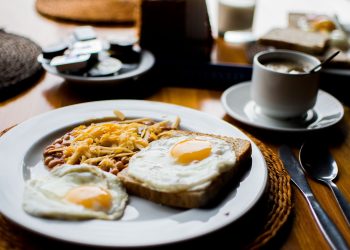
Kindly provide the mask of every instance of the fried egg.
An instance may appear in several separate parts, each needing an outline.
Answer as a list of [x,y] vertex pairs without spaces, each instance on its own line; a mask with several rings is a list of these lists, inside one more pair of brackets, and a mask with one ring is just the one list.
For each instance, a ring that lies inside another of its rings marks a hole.
[[234,167],[236,160],[236,156],[231,144],[224,140],[208,136],[186,135],[181,134],[179,135],[154,141],[145,148],[131,157],[127,171],[128,175],[141,182],[146,186],[154,190],[165,192],[177,192],[193,190],[197,190],[208,185],[220,174]]
[[114,175],[106,172],[92,165],[70,165],[66,164],[54,168],[48,176],[29,180],[26,184],[24,192],[23,207],[26,212],[34,216],[63,219],[71,220],[90,219],[94,218],[99,219],[112,220],[120,218],[123,214],[128,198],[127,194],[118,178]]

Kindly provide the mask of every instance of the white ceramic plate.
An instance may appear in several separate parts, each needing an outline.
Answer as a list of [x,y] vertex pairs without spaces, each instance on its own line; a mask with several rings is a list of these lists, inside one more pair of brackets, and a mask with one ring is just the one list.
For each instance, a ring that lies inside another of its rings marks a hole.
[[181,241],[206,234],[228,225],[246,213],[258,200],[264,192],[267,181],[267,170],[265,160],[256,145],[252,142],[252,165],[236,187],[221,201],[215,206],[210,208],[181,210],[159,205],[137,197],[132,196],[122,219],[115,221],[92,220],[84,221],[70,221],[52,220],[33,217],[25,213],[22,208],[22,198],[25,180],[41,175],[46,175],[48,171],[44,167],[42,160],[42,153],[45,146],[74,126],[87,120],[112,116],[112,110],[117,109],[125,113],[127,117],[150,117],[156,119],[174,119],[176,115],[180,115],[182,128],[195,131],[243,138],[248,139],[242,132],[228,123],[205,113],[184,107],[156,102],[132,100],[116,100],[85,103],[62,108],[38,116],[20,124],[5,134],[0,139],[0,158],[2,162],[0,166],[0,210],[5,216],[24,227],[41,234],[66,241],[97,246],[129,247],[146,246],[152,246]]
[[141,58],[139,64],[134,68],[126,72],[111,76],[95,77],[88,77],[58,72],[55,67],[53,67],[46,63],[42,63],[43,68],[48,72],[55,75],[59,76],[63,78],[69,82],[77,84],[100,85],[107,85],[116,84],[130,79],[134,79],[140,76],[150,70],[153,66],[155,62],[155,57],[150,51],[144,50],[141,53]]
[[342,105],[336,98],[322,90],[319,90],[317,100],[315,106],[305,114],[305,116],[295,119],[277,119],[264,115],[254,101],[251,100],[250,91],[251,82],[243,82],[243,83],[235,85],[225,90],[221,98],[222,105],[228,114],[235,119],[241,122],[254,127],[275,131],[292,132],[305,132],[323,129],[334,125],[340,121],[345,113]]

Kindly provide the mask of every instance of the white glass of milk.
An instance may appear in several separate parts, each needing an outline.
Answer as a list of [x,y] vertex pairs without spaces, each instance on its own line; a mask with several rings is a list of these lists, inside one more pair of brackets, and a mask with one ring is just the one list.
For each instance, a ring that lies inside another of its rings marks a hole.
[[219,36],[224,38],[226,41],[231,42],[238,43],[247,42],[253,40],[253,36],[251,31],[253,22],[256,0],[218,0],[218,32]]

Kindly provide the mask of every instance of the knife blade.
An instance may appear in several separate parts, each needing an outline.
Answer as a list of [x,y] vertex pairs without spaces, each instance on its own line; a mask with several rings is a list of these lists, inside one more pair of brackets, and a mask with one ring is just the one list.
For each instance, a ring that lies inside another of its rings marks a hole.
[[334,223],[323,209],[319,203],[314,196],[308,184],[307,180],[300,164],[289,147],[284,145],[279,148],[279,155],[293,182],[298,188],[302,193],[308,204],[311,210],[312,214],[316,221],[322,233],[332,249],[350,249],[347,243]]

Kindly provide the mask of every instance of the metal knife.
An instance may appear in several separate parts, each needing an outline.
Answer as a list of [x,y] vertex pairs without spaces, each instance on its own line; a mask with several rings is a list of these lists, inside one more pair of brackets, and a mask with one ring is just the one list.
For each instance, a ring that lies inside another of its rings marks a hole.
[[295,157],[291,149],[288,146],[284,145],[279,148],[279,154],[285,167],[290,175],[293,182],[299,189],[302,193],[308,204],[311,210],[312,214],[315,219],[325,238],[330,245],[332,249],[350,249],[347,243],[336,226],[326,213],[322,208],[314,196],[309,186],[303,171],[298,161]]

